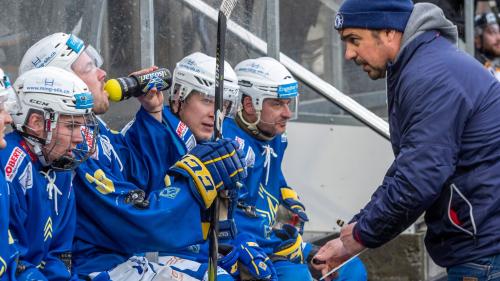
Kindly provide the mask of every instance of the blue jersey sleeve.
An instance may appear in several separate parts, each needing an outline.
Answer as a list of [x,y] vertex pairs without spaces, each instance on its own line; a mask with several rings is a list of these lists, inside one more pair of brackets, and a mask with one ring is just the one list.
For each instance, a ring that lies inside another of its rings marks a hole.
[[174,129],[170,128],[169,118],[174,118],[166,115],[170,112],[168,107],[164,107],[163,122],[160,123],[141,107],[137,113],[135,119],[122,130],[126,147],[121,154],[126,154],[130,160],[125,168],[126,177],[139,187],[147,192],[164,186],[163,179],[168,169],[187,152],[184,144],[174,132]]
[[13,244],[14,242],[8,230],[9,226],[9,195],[7,183],[5,181],[3,170],[0,174],[0,280],[11,280],[9,277],[9,273],[15,270],[15,261],[16,252],[14,249]]
[[97,246],[119,252],[136,253],[150,251],[168,251],[204,241],[201,224],[201,209],[189,188],[187,179],[181,178],[174,182],[170,182],[170,177],[164,175],[161,180],[164,180],[163,187],[148,194],[130,182],[123,178],[122,174],[114,172],[101,165],[91,158],[85,163],[79,166],[74,188],[78,188],[77,199],[79,227],[77,234],[78,238],[88,241]]

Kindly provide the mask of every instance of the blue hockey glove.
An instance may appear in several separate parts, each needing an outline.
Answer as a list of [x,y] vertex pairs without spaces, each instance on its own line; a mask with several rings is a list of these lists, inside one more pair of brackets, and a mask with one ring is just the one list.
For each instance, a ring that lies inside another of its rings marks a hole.
[[233,240],[234,245],[224,244],[219,245],[219,252],[225,256],[219,259],[219,266],[227,271],[236,280],[249,280],[242,277],[246,275],[250,275],[251,279],[277,281],[277,274],[271,261],[260,247],[254,242],[250,241],[249,236],[240,234],[234,242]]
[[208,209],[216,197],[218,190],[232,190],[236,189],[238,185],[246,176],[246,168],[243,163],[243,157],[241,153],[238,149],[238,144],[228,139],[219,139],[218,141],[201,143],[196,146],[172,167],[171,171],[192,179],[190,186],[195,196],[204,207]]
[[284,257],[290,261],[296,263],[304,263],[304,261],[302,237],[296,228],[292,225],[284,224],[281,229],[277,229],[273,230],[276,236],[283,241],[274,249],[274,255]]
[[309,221],[307,214],[305,213],[305,209],[304,205],[300,202],[297,194],[296,191],[289,187],[282,187],[281,190],[281,195],[283,202],[283,206],[298,216],[302,223],[305,222]]
[[[239,250],[239,258],[238,258],[240,265],[242,265],[251,276],[259,280],[269,280],[276,281],[278,280],[276,271],[270,259],[269,258],[256,242],[252,241],[250,235],[240,234],[234,242],[236,246]],[[241,270],[243,275],[243,267]]]
[[219,244],[218,247],[219,254],[223,256],[218,258],[218,266],[224,269],[228,273],[236,280],[237,280],[240,274],[238,263],[239,251],[235,246],[228,244]]

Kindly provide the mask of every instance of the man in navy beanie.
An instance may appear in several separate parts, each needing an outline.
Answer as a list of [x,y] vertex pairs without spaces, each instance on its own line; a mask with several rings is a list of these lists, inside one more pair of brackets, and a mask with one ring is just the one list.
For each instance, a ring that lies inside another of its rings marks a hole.
[[345,57],[361,66],[371,79],[386,78],[391,142],[395,157],[381,184],[365,207],[341,231],[340,238],[330,241],[320,249],[313,262],[313,266],[325,273],[366,248],[376,248],[388,242],[408,227],[425,212],[427,228],[425,242],[428,252],[437,264],[447,268],[449,280],[500,280],[500,117],[500,83],[472,57],[457,49],[457,29],[436,5],[425,3],[412,4],[411,0],[345,0],[336,16],[335,25],[346,45]]

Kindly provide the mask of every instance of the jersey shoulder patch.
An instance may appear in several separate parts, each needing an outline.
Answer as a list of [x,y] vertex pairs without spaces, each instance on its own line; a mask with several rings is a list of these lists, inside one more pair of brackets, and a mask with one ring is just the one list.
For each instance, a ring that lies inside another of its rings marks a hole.
[[12,182],[12,181],[17,174],[22,162],[26,158],[26,154],[20,147],[16,146],[12,151],[8,159],[4,169],[5,175],[6,180],[10,182]]

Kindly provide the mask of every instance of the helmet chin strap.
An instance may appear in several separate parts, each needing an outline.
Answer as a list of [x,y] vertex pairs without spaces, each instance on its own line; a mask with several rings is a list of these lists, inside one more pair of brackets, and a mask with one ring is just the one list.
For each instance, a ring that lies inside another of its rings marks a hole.
[[43,146],[49,144],[52,139],[52,133],[55,129],[57,125],[57,121],[59,116],[59,114],[52,112],[45,112],[44,117],[45,119],[44,130],[47,134],[47,137],[44,139],[31,134],[26,132],[26,128],[34,130],[25,125],[16,125],[15,128],[24,138],[31,146],[34,154],[38,157],[38,159],[44,167],[48,166],[52,163],[48,159],[43,152]]
[[235,120],[239,126],[256,138],[260,140],[267,141],[272,140],[275,136],[276,135],[271,136],[260,130],[257,125],[260,122],[271,124],[262,120],[261,119],[261,112],[260,110],[256,111],[257,119],[255,122],[248,122],[243,115],[242,110],[243,109],[239,109],[237,115],[235,118]]
[[38,159],[44,167],[49,166],[49,161],[45,156],[43,152],[43,146],[41,142],[42,139],[36,138],[31,135],[24,133],[21,134],[23,135],[25,140],[31,145],[33,152],[38,158]]

